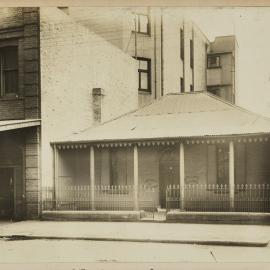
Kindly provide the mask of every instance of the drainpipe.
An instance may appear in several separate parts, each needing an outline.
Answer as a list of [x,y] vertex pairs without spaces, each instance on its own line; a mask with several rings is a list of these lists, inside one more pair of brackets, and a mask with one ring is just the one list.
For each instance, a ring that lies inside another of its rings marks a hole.
[[183,20],[183,76],[184,86],[183,84],[184,88],[184,92],[186,92],[186,75],[185,77],[186,73],[186,63],[185,50],[186,52],[185,47],[185,31],[186,29],[185,24],[185,20]]
[[193,57],[192,62],[193,60],[192,67],[193,65],[192,72],[192,79],[193,91],[195,91],[195,80],[194,75],[195,77],[195,70],[194,72],[195,66],[195,58],[194,49],[195,45],[193,44],[195,44],[194,35],[194,29],[192,24],[192,49],[191,47],[192,51],[192,53],[191,51]]
[[154,23],[154,57],[155,61],[154,65],[155,79],[154,83],[155,85],[154,97],[156,100],[157,96],[157,67],[156,63],[157,59],[156,44],[157,40],[156,33],[156,14],[155,12]]
[[134,18],[135,28],[135,45],[134,43],[135,47],[134,50],[135,48],[135,59],[137,59],[137,27],[136,18],[136,14],[134,14]]
[[163,96],[164,92],[164,63],[163,46],[163,9],[161,9],[161,96]]

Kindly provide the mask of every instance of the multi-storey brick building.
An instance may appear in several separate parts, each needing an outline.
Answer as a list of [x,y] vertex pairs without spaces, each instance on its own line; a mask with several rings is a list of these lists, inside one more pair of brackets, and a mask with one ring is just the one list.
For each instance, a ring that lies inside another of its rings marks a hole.
[[19,219],[24,218],[37,218],[40,212],[41,194],[41,183],[51,185],[53,157],[50,142],[61,136],[82,130],[101,121],[105,121],[118,116],[130,110],[137,108],[137,87],[136,61],[70,18],[64,13],[56,8],[0,8],[0,15],[0,88],[1,92],[0,103],[0,156],[0,216]]
[[1,154],[0,163],[1,193],[0,198],[1,202],[0,216],[19,218],[37,216],[39,212],[40,168],[40,86],[39,59],[39,13],[37,8],[1,8],[0,13],[0,58],[1,62],[0,73],[1,86],[0,109],[0,120],[1,129],[0,138],[0,149]]
[[64,11],[77,22],[81,24],[110,42],[114,45],[138,60],[138,66],[139,80],[138,84],[139,104],[141,106],[150,102],[150,101],[168,93],[190,92],[207,90],[229,101],[234,102],[234,94],[237,82],[236,78],[237,44],[236,40],[234,36],[222,37],[217,37],[214,42],[210,42],[204,34],[194,23],[184,16],[181,8],[160,8],[156,7],[132,8],[79,8],[65,8]]
[[237,75],[238,57],[238,47],[237,42],[234,36],[227,36],[223,37],[216,37],[215,41],[210,43],[208,52],[207,65],[207,90],[212,93],[234,103],[238,101],[237,90],[236,92],[238,79]]

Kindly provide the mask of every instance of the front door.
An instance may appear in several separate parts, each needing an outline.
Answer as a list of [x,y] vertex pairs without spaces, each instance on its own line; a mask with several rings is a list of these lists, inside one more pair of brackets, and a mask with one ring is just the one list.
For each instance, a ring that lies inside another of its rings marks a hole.
[[179,155],[175,149],[170,149],[164,153],[161,157],[160,159],[159,170],[159,182],[160,200],[160,204],[162,208],[166,208],[166,189],[168,185],[178,185],[179,183],[180,172],[179,171]]
[[7,218],[9,219],[13,218],[14,212],[14,195],[13,174],[13,169],[11,168],[0,168],[0,218]]

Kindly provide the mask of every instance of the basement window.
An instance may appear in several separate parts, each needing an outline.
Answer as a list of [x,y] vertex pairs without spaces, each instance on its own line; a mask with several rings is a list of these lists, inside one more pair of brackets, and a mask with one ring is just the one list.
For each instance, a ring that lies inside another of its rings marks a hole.
[[11,46],[7,47],[4,47],[0,48],[0,88],[1,96],[6,96],[13,95],[18,93],[18,51],[17,46]]

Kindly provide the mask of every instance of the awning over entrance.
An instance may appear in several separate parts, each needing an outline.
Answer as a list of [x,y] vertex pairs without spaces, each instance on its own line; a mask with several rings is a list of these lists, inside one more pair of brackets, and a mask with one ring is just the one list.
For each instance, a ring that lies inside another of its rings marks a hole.
[[25,128],[29,127],[40,126],[41,122],[41,120],[39,119],[29,119],[25,120],[12,120],[0,121],[0,132],[3,131],[18,129]]

